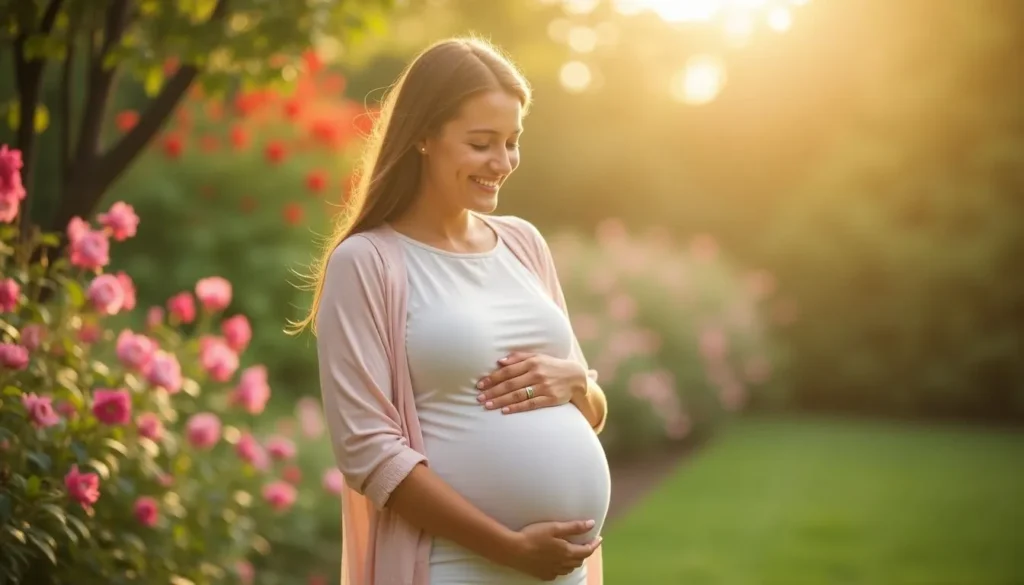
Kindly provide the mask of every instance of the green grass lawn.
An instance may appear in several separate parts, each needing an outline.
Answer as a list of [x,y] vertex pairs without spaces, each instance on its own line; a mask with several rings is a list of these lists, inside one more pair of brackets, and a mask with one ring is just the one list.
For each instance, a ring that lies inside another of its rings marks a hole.
[[826,418],[759,418],[738,421],[622,518],[604,530],[605,583],[611,585],[1024,585],[1024,432],[943,425],[856,421]]

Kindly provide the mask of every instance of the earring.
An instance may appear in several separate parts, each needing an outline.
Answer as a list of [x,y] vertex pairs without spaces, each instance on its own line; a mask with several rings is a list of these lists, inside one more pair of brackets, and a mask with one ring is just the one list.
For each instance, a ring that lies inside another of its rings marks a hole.
[[420,147],[420,152],[425,154],[426,152],[426,148],[424,147]]

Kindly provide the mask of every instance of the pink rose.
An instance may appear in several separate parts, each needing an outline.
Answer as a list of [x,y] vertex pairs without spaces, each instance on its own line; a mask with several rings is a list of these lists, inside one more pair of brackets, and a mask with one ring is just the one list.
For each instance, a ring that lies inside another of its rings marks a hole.
[[251,414],[258,414],[263,411],[270,396],[270,390],[267,380],[267,368],[262,365],[254,365],[242,371],[239,384],[232,395],[232,402],[240,405]]
[[136,425],[140,436],[154,440],[158,440],[162,437],[164,430],[162,422],[156,414],[147,412],[140,415],[136,420]]
[[60,401],[54,407],[56,411],[61,415],[68,419],[70,419],[77,416],[77,410],[74,404],[68,401]]
[[279,436],[275,436],[268,439],[266,446],[269,453],[274,460],[283,460],[290,459],[295,456],[296,452],[295,444],[289,439]]
[[225,309],[230,304],[232,297],[232,286],[230,282],[221,277],[208,277],[198,281],[195,288],[196,296],[206,311],[215,312]]
[[239,366],[239,357],[221,338],[207,337],[200,342],[200,363],[215,381],[224,382],[230,379]]
[[148,329],[154,329],[163,323],[164,311],[162,307],[154,306],[149,308],[147,312],[146,322]]
[[93,394],[93,403],[92,412],[99,421],[107,425],[124,425],[130,421],[132,408],[131,397],[127,389],[96,389]]
[[100,224],[111,230],[113,238],[117,241],[123,241],[136,235],[139,222],[139,217],[136,215],[132,206],[120,201],[113,204],[108,212],[98,214],[97,219]]
[[85,344],[93,344],[101,338],[103,331],[99,324],[92,322],[84,322],[78,332],[78,340]]
[[5,278],[0,283],[0,312],[6,313],[14,311],[17,307],[19,303],[20,293],[20,286],[13,278]]
[[38,349],[46,335],[47,331],[42,325],[36,324],[28,324],[23,327],[20,333],[21,344],[31,351]]
[[122,307],[123,310],[129,311],[134,310],[136,303],[136,291],[134,283],[130,276],[122,271],[118,271],[115,275],[121,286],[124,296]]
[[188,291],[176,294],[168,300],[167,306],[169,313],[181,323],[190,323],[196,319],[196,308],[194,299]]
[[98,499],[100,495],[99,488],[99,476],[95,473],[83,473],[79,472],[77,464],[72,466],[70,470],[66,475],[64,479],[66,489],[70,498],[80,504],[83,508],[88,510]]
[[254,568],[248,561],[238,561],[235,566],[235,571],[241,584],[242,585],[252,585],[254,578]]
[[126,329],[120,332],[116,344],[116,353],[119,360],[129,368],[141,371],[147,367],[158,347],[155,341],[141,334],[136,334]]
[[229,347],[239,353],[243,352],[251,340],[252,336],[252,330],[248,320],[243,314],[238,314],[222,322],[221,330]]
[[710,360],[717,360],[724,357],[728,348],[728,340],[723,330],[718,327],[706,327],[700,334],[699,343],[700,351],[704,358]]
[[275,481],[265,486],[263,490],[263,497],[274,509],[280,511],[285,510],[293,505],[296,499],[297,491],[295,487],[288,483],[283,481]]
[[241,437],[236,445],[236,453],[242,460],[252,465],[259,470],[263,470],[267,469],[269,462],[266,452],[256,439],[249,433],[244,433]]
[[[87,225],[76,224],[74,231],[69,225],[70,259],[72,265],[90,270],[98,269],[109,264],[109,241],[105,233],[93,230]],[[72,236],[73,232],[78,237]]]
[[335,495],[340,495],[344,487],[344,478],[342,472],[336,468],[330,468],[323,473],[322,485],[325,490]]
[[16,149],[9,149],[7,145],[0,145],[0,222],[9,223],[18,215],[20,201],[24,199],[26,193],[22,183],[20,171],[23,166],[21,151]]
[[67,227],[67,231],[69,242],[73,242],[79,239],[88,232],[90,228],[89,224],[80,217],[75,216],[71,219]]
[[8,343],[2,343],[0,346],[0,366],[7,369],[16,370],[23,370],[27,368],[29,361],[29,353],[27,348],[18,344]]
[[179,392],[183,383],[180,364],[174,354],[161,350],[156,350],[142,373],[150,384],[163,388],[172,394]]
[[93,279],[87,290],[87,296],[94,309],[101,314],[114,315],[120,311],[123,305],[125,297],[121,284],[116,276],[109,274],[102,274]]
[[193,415],[188,421],[186,425],[186,436],[190,444],[199,449],[209,449],[216,445],[220,438],[221,432],[221,420],[213,413],[204,412]]
[[295,465],[287,465],[282,471],[282,476],[284,480],[293,485],[297,485],[301,482],[302,474],[301,469]]
[[33,393],[23,394],[21,398],[23,406],[28,413],[31,423],[37,428],[45,428],[57,424],[60,420],[58,416],[54,411],[50,397],[40,397]]
[[158,518],[158,503],[154,498],[147,496],[142,496],[136,500],[134,507],[134,513],[137,520],[145,526],[152,527],[156,525]]

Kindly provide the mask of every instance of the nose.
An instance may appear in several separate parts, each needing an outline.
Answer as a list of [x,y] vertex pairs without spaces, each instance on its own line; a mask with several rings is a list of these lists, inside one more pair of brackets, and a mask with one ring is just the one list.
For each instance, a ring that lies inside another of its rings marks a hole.
[[513,166],[510,153],[508,149],[502,148],[501,151],[502,153],[491,159],[491,169],[494,173],[502,175],[507,175],[511,173]]

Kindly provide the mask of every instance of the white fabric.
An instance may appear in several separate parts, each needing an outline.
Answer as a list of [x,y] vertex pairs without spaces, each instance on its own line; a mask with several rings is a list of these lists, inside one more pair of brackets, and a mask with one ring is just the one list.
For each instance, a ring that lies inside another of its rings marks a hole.
[[[502,242],[488,252],[461,254],[438,249],[399,234],[406,250],[408,287],[407,351],[416,402],[430,468],[482,511],[515,530],[539,521],[596,520],[593,531],[574,540],[585,543],[600,533],[609,504],[610,480],[605,453],[590,425],[577,408],[570,404],[508,415],[486,410],[476,399],[475,382],[498,367],[497,360],[516,350],[567,358],[572,344],[569,322],[532,275]],[[534,585],[541,581],[490,562],[449,541],[435,537],[430,558],[431,585]],[[583,568],[553,582],[559,585],[584,584],[586,576]]]

